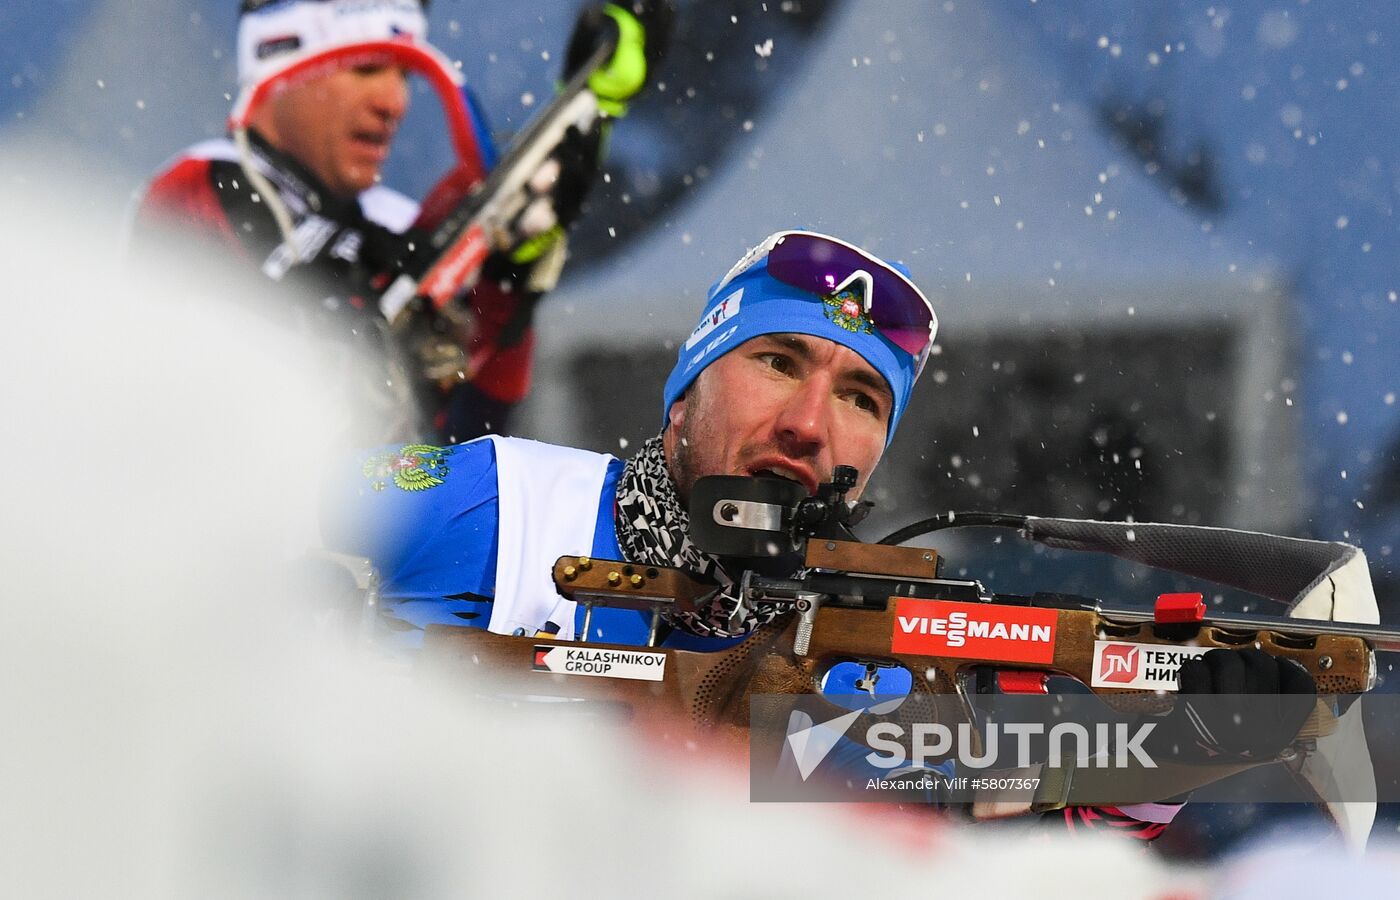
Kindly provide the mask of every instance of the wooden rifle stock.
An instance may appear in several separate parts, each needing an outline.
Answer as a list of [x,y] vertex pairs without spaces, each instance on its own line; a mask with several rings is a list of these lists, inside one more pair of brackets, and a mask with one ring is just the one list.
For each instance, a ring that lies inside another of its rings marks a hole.
[[[1012,692],[1032,692],[1050,676],[1067,676],[1089,687],[1115,710],[1148,712],[1166,709],[1172,701],[1158,692],[1106,683],[1102,656],[1096,673],[1095,642],[1149,648],[1257,648],[1303,665],[1324,695],[1363,693],[1375,684],[1374,645],[1392,646],[1400,636],[1350,625],[1257,616],[1218,617],[1184,625],[1157,623],[1149,611],[1103,609],[1091,601],[1036,605],[1037,598],[1009,598],[985,593],[977,583],[937,578],[937,554],[927,549],[815,540],[807,544],[805,577],[785,581],[746,576],[739,587],[748,601],[783,605],[791,609],[732,648],[710,652],[558,640],[548,635],[512,637],[473,629],[433,626],[427,632],[424,661],[440,670],[518,673],[520,690],[531,695],[580,698],[610,705],[631,721],[723,741],[748,742],[749,700],[755,694],[821,694],[823,678],[838,662],[904,668],[912,674],[911,695],[968,695],[976,673],[1011,673]],[[692,611],[716,590],[680,570],[580,557],[561,557],[553,570],[559,592],[587,607],[597,604],[650,611],[655,629],[669,611]],[[575,651],[664,654],[664,676],[658,681],[579,676],[541,668],[539,655],[557,647]],[[1240,770],[1238,765],[1177,767],[1175,777],[1164,778],[1161,799]],[[1330,716],[1321,704],[1300,737],[1326,733]],[[1043,807],[1076,802],[1069,784]],[[751,736],[770,750],[782,732]]]

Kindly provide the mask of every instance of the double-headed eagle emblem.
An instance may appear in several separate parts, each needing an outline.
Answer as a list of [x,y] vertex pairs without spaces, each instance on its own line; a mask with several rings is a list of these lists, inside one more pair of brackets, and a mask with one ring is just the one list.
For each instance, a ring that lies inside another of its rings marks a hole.
[[847,289],[834,294],[827,294],[822,297],[824,315],[836,325],[850,332],[870,334],[874,332],[874,323],[866,313],[860,297],[856,291]]
[[420,444],[408,444],[395,451],[378,454],[368,459],[362,469],[364,476],[370,480],[374,490],[381,491],[390,483],[404,491],[415,492],[426,490],[443,484],[449,470],[446,462],[447,450],[436,446]]

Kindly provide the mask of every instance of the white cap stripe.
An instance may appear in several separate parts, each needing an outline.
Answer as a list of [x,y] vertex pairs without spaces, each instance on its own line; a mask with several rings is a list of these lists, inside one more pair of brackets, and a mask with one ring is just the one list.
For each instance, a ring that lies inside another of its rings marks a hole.
[[269,5],[240,17],[237,52],[239,84],[244,87],[264,80],[299,60],[339,46],[386,41],[407,35],[416,40],[426,40],[427,22],[418,0],[291,0]]

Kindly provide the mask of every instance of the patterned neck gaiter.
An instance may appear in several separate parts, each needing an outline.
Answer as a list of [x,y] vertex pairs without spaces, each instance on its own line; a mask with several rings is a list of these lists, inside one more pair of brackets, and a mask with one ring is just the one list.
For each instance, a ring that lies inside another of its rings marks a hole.
[[755,610],[746,610],[736,620],[734,614],[740,605],[737,598],[737,585],[715,557],[700,550],[689,538],[689,516],[680,499],[666,461],[662,436],[658,435],[642,444],[637,453],[624,466],[617,493],[616,536],[625,557],[630,562],[685,569],[718,583],[721,589],[695,613],[673,613],[666,618],[669,624],[692,634],[709,637],[732,637],[746,634],[776,618],[779,612],[778,608],[762,606]]

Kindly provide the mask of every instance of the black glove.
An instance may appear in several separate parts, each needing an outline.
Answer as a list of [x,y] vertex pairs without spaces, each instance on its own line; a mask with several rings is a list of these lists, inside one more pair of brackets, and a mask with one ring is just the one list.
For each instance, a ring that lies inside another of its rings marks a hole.
[[[579,216],[601,166],[603,132],[596,127],[585,133],[571,125],[558,147],[526,185],[527,197],[525,204],[509,225],[511,250],[504,254],[503,262],[519,269],[521,273],[528,273],[529,267],[560,239],[568,228]],[[494,271],[483,272],[486,277],[500,277],[504,270],[498,265]],[[513,277],[512,282],[523,283],[523,278]]]
[[1313,677],[1299,664],[1252,648],[1240,650],[1214,649],[1181,665],[1176,705],[1143,744],[1154,758],[1190,763],[1217,761],[1222,757],[1245,761],[1270,761],[1293,742],[1315,705],[1317,689]]
[[597,177],[603,155],[602,142],[603,132],[595,127],[585,134],[574,127],[569,127],[565,137],[553,155],[561,170],[551,191],[552,205],[560,226],[567,228],[578,219],[585,201]]
[[584,8],[577,20],[565,54],[563,75],[566,80],[579,70],[605,41],[612,43],[615,49],[611,57],[590,77],[589,88],[598,96],[601,106],[610,116],[619,117],[625,114],[627,102],[642,89],[667,50],[674,13],[668,0],[625,0]]

